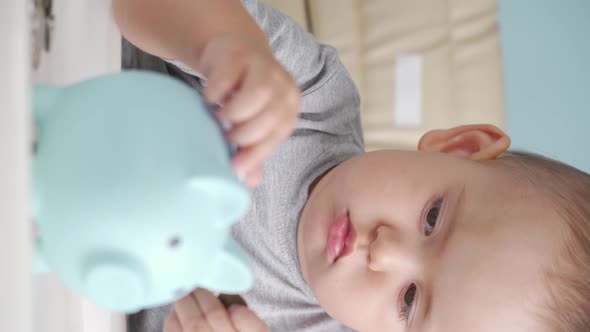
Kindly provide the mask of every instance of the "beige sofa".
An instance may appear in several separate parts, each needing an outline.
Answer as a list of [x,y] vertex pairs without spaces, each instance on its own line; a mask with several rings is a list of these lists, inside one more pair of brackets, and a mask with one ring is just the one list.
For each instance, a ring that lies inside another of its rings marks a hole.
[[469,123],[489,123],[505,127],[505,118],[499,37],[496,14],[497,5],[495,0],[264,0],[292,16],[322,42],[335,46],[361,91],[363,124],[366,144],[369,150],[384,147],[415,148],[419,138],[426,130]]

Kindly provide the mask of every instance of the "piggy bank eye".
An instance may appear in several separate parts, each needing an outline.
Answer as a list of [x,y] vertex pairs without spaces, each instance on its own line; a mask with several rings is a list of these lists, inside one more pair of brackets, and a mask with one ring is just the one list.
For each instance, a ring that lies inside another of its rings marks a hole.
[[178,236],[172,236],[168,241],[168,246],[173,249],[178,247],[181,245],[182,241],[180,237]]

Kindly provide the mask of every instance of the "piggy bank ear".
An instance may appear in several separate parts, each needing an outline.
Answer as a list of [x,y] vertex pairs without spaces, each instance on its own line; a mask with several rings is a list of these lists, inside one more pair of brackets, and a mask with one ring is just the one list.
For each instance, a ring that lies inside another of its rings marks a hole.
[[253,276],[246,256],[241,249],[232,239],[228,239],[222,251],[217,255],[209,273],[202,282],[203,287],[219,292],[233,294],[246,292],[252,286],[253,282]]
[[33,89],[32,96],[33,94],[33,100],[32,104],[33,108],[33,116],[36,122],[41,122],[44,117],[49,113],[50,113],[59,99],[63,89],[62,88],[37,85]]
[[32,271],[35,273],[45,273],[50,272],[50,270],[45,260],[42,252],[41,245],[39,241],[35,241],[34,243],[33,252],[33,266]]
[[202,176],[190,180],[190,187],[198,198],[202,200],[203,214],[206,220],[210,220],[220,226],[228,226],[234,223],[245,214],[250,202],[249,192],[237,179],[233,179],[229,176],[226,177]]

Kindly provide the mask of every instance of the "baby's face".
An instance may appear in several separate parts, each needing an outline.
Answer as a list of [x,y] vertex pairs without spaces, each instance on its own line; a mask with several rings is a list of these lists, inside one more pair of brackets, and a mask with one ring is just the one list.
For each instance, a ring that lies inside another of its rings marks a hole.
[[325,175],[314,188],[302,213],[298,233],[298,253],[304,277],[325,309],[333,318],[358,331],[539,331],[539,315],[546,300],[544,271],[554,259],[561,242],[560,218],[534,191],[514,180],[504,168],[440,153],[380,151],[361,155],[338,166]]

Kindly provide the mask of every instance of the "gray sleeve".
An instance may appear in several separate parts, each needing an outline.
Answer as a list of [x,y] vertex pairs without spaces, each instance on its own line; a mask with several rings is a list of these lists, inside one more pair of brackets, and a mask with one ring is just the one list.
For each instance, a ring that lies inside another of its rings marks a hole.
[[267,36],[275,57],[286,69],[293,76],[301,90],[304,91],[310,88],[327,73],[324,71],[326,62],[333,61],[337,56],[336,51],[330,47],[318,43],[314,36],[306,31],[290,17],[270,6],[262,3],[256,3],[256,6],[252,6],[248,9],[250,13]]

